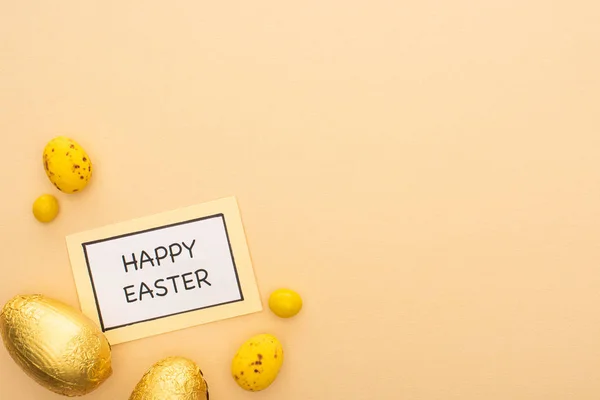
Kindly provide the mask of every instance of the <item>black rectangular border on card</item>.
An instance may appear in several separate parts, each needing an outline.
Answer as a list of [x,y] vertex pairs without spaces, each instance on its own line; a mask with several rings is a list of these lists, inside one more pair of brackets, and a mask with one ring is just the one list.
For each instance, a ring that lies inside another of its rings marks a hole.
[[[240,281],[234,254],[230,239],[225,216],[222,212],[214,215],[206,216],[151,228],[87,242],[81,244],[83,251],[88,273],[92,287],[96,307],[102,332],[106,332],[112,330],[160,319],[218,306],[244,301],[244,297]],[[206,306],[147,319],[107,328],[104,324],[93,277],[88,257],[86,246],[88,246],[107,241],[119,239],[125,237],[146,233],[154,231],[197,222],[204,220],[212,219],[214,218],[221,218],[225,232],[232,263],[240,296],[240,299]]]

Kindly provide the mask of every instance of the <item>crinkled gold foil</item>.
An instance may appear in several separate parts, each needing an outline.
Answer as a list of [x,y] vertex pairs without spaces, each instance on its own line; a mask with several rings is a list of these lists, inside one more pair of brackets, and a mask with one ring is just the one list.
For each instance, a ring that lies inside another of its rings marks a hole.
[[129,400],[209,400],[208,386],[198,365],[191,360],[181,357],[169,357],[154,364],[144,375],[136,386]]
[[20,295],[7,302],[0,313],[0,331],[4,344],[14,361],[36,382],[55,393],[71,397],[84,395],[93,391],[112,374],[110,345],[105,336],[94,323],[77,310],[65,304],[41,295]]

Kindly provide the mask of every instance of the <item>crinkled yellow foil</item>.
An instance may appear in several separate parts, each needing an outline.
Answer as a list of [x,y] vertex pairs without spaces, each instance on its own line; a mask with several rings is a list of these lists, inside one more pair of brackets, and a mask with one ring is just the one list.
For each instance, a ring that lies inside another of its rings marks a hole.
[[129,399],[130,400],[209,400],[208,386],[198,365],[193,361],[183,357],[169,357],[154,364],[144,375],[136,386]]
[[0,313],[0,331],[4,344],[14,361],[36,382],[55,393],[71,397],[84,395],[93,391],[112,374],[110,345],[103,333],[94,323],[77,310],[65,304],[41,295],[19,295],[7,302]]

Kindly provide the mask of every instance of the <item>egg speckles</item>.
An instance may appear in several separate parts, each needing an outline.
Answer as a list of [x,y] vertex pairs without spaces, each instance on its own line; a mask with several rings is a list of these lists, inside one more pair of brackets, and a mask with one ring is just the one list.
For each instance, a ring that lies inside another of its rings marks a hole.
[[72,194],[83,190],[87,185],[92,175],[92,163],[88,154],[77,142],[70,138],[64,136],[60,136],[51,140],[46,146],[43,153],[43,164],[46,174],[54,186],[62,192]]
[[259,334],[246,341],[239,349],[233,359],[231,367],[231,372],[234,379],[239,386],[245,390],[252,391],[260,391],[265,389],[271,385],[277,377],[283,363],[283,349],[281,344],[275,336],[268,334]]

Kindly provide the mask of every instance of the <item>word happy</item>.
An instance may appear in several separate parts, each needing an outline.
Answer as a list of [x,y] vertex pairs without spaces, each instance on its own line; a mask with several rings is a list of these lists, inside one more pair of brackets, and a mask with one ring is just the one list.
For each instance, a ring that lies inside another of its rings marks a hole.
[[[202,288],[202,282],[211,287],[211,283],[208,280],[208,272],[204,269],[199,269],[194,271],[170,276],[158,279],[151,283],[142,282],[137,285],[130,285],[123,288],[124,293],[127,303],[133,303],[138,301],[142,301],[147,298],[163,297],[172,294],[176,294],[182,291],[198,289]],[[140,271],[145,268],[158,267],[166,263],[174,264],[182,257],[188,259],[194,259],[193,249],[196,241],[194,240],[190,243],[173,243],[167,246],[160,246],[149,252],[142,250],[139,254],[135,253],[131,253],[131,257],[121,256],[123,266],[125,273]]]

